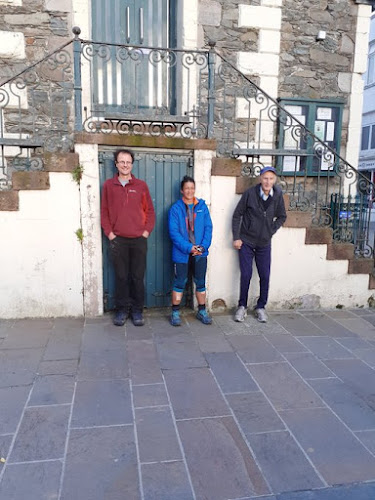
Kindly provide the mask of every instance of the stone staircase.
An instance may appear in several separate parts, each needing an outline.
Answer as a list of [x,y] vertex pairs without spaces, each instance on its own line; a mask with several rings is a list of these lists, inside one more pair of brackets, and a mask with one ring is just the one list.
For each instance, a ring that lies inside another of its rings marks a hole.
[[0,191],[0,211],[19,211],[19,190],[45,190],[50,188],[49,176],[49,172],[73,172],[75,168],[79,165],[79,155],[75,153],[45,153],[43,157],[44,171],[21,171],[13,172],[12,177],[12,189],[3,191]]

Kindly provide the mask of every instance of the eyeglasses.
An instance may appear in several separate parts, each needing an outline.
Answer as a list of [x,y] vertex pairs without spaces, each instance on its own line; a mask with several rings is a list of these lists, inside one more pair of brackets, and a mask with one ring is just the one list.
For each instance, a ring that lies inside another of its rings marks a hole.
[[134,163],[131,161],[118,161],[115,163],[122,165],[131,165]]

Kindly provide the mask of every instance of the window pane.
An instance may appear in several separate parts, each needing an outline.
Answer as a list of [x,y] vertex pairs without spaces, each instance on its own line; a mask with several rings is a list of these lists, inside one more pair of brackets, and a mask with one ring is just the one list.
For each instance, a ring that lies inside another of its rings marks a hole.
[[371,143],[370,149],[375,149],[375,125],[372,125]]
[[375,53],[374,53],[369,56],[368,65],[368,67],[367,84],[371,84],[375,82]]
[[370,127],[368,126],[362,128],[362,135],[361,146],[361,150],[367,150],[369,145],[369,141]]

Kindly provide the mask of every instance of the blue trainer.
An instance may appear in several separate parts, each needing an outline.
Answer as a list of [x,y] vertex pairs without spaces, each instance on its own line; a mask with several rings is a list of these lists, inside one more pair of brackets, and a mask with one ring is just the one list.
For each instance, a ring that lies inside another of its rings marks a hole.
[[212,324],[212,319],[207,312],[206,309],[202,309],[204,310],[198,310],[196,317],[196,318],[200,320],[203,324],[208,325]]
[[113,319],[113,324],[116,326],[122,326],[124,325],[126,320],[128,317],[128,313],[124,310],[117,310]]
[[178,310],[172,310],[171,316],[170,319],[170,324],[173,326],[181,326],[181,321],[180,314]]

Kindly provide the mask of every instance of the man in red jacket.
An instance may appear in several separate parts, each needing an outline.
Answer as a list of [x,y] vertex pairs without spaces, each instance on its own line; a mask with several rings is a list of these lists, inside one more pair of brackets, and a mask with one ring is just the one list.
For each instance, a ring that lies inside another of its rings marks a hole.
[[155,226],[155,212],[147,184],[131,175],[134,159],[133,151],[122,149],[115,152],[115,164],[118,172],[112,179],[108,179],[103,185],[101,209],[101,223],[105,234],[110,241],[110,249],[115,271],[116,291],[116,312],[112,323],[117,326],[122,326],[130,314],[135,327],[144,325],[143,313],[144,301],[144,277],[146,265],[147,239]]

